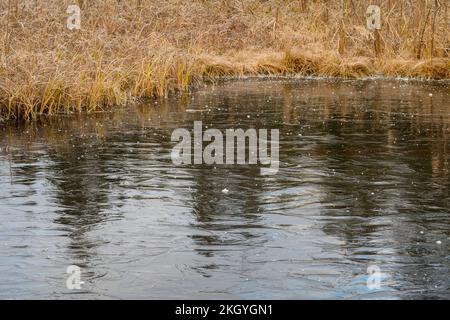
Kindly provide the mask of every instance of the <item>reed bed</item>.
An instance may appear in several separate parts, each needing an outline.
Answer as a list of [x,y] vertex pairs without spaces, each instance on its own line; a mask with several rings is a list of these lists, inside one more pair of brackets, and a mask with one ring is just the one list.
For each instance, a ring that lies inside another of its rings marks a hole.
[[[374,0],[370,1],[342,0],[159,0],[3,0],[0,5],[0,118],[32,119],[44,114],[91,112],[126,104],[137,98],[164,96],[171,92],[182,92],[206,79],[228,76],[289,74],[354,78],[377,75],[431,79],[450,79],[450,46],[448,4],[447,0]],[[380,5],[382,12],[382,29],[378,38],[366,28],[366,9],[370,3]],[[78,4],[81,9],[81,30],[68,30],[66,26],[68,15],[66,11],[69,4]]]

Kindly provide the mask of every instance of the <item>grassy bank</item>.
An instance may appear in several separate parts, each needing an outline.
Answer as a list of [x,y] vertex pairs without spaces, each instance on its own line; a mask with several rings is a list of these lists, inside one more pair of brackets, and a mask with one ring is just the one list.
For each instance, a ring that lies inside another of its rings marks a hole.
[[[371,1],[341,0],[222,0],[94,0],[5,0],[0,3],[0,113],[3,118],[32,118],[42,113],[75,112],[101,110],[111,106],[124,104],[137,97],[162,96],[171,91],[182,91],[206,78],[231,75],[290,74],[345,77],[358,77],[376,75],[442,79],[450,79],[450,44],[448,2],[443,0],[375,0]],[[373,32],[366,29],[366,9],[369,4],[379,4],[382,10],[382,27],[379,41],[376,45]],[[81,30],[66,29],[67,5],[75,3],[81,7]],[[380,46],[380,52],[376,55],[374,45]]]

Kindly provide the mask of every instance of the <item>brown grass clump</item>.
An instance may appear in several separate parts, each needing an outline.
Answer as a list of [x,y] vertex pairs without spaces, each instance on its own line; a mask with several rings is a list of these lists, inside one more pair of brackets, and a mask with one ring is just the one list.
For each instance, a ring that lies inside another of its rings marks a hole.
[[[343,77],[360,77],[378,75],[441,79],[450,79],[449,53],[450,49],[448,2],[441,0],[379,0],[375,1],[335,0],[127,0],[3,0],[0,4],[0,118],[34,118],[38,115],[99,110],[126,103],[137,97],[163,96],[172,91],[186,91],[189,86],[206,78],[266,74],[290,74]],[[374,33],[366,29],[366,8],[373,3],[380,5],[382,12],[382,28],[379,39],[380,53],[376,54],[374,48]],[[81,7],[81,30],[67,30],[67,6],[75,3]]]

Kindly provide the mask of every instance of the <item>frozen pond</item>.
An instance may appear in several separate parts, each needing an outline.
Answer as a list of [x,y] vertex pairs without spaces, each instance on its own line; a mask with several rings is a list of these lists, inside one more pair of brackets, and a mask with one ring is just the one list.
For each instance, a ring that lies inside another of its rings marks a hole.
[[[450,92],[448,84],[391,81],[251,80],[204,86],[189,95],[142,103],[137,106],[109,113],[53,117],[28,125],[1,125],[0,133],[0,298],[86,299],[129,298],[307,299],[377,299],[450,298]],[[210,128],[275,128],[280,130],[280,167],[277,175],[263,176],[256,165],[214,166],[201,165],[175,166],[171,160],[171,133],[176,128],[192,129],[195,120]],[[82,289],[69,290],[66,285],[68,265],[80,266]],[[367,287],[369,266],[381,272],[377,289]]]

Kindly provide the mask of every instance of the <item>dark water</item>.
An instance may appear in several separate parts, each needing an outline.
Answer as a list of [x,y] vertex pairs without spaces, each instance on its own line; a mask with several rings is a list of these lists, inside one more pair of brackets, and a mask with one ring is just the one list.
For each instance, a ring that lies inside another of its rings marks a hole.
[[[343,298],[347,299],[388,298],[450,298],[450,185],[449,172],[450,150],[450,92],[448,84],[375,81],[274,80],[270,81],[240,81],[205,87],[189,95],[152,102],[111,113],[54,117],[28,126],[2,125],[0,134],[0,298],[242,298],[246,299],[271,298]],[[192,128],[194,120],[202,120],[205,126],[217,128],[280,128],[280,172],[273,176],[260,176],[258,166],[174,166],[170,159],[172,130],[179,127]],[[68,290],[66,268],[70,265],[80,266],[84,283],[81,290]],[[381,269],[380,289],[369,289],[367,267],[376,265]]]

